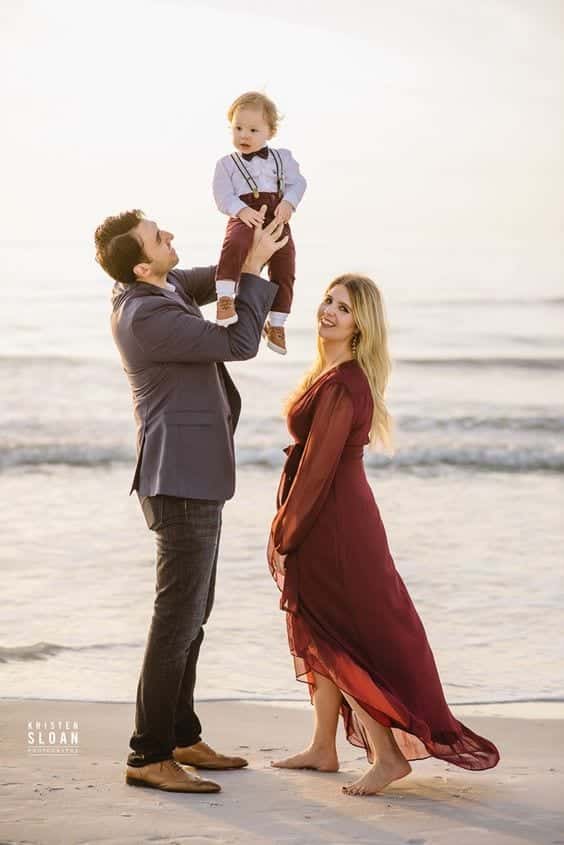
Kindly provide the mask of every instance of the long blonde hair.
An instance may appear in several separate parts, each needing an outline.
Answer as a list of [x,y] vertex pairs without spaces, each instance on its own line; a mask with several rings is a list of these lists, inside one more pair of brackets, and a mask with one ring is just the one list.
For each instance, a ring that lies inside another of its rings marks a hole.
[[[356,329],[353,339],[354,358],[365,373],[369,384],[374,406],[369,438],[372,446],[379,442],[387,448],[391,447],[392,422],[386,406],[384,397],[391,370],[391,362],[388,349],[386,317],[382,297],[376,284],[368,277],[350,273],[335,278],[329,285],[325,293],[326,296],[335,285],[343,285],[348,291],[351,302],[351,309]],[[323,342],[317,335],[317,354],[312,366],[285,404],[284,411],[288,412],[290,408],[321,374],[326,365]]]

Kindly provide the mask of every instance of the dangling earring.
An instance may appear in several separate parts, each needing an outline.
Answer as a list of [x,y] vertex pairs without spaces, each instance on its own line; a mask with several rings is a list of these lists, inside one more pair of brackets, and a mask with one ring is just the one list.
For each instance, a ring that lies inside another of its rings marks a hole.
[[359,336],[358,334],[357,334],[353,336],[351,344],[351,351],[354,358],[356,358],[357,354],[357,348]]

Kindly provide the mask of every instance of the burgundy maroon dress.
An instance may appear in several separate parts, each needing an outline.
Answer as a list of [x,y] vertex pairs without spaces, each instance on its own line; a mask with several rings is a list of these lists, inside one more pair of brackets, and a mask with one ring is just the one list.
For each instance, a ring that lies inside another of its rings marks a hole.
[[[466,769],[479,770],[496,766],[500,756],[495,746],[456,720],[448,708],[425,631],[389,551],[385,530],[364,471],[362,456],[371,425],[373,403],[367,378],[356,361],[348,361],[322,375],[293,405],[288,416],[289,429],[296,442],[285,450],[288,456],[278,491],[278,511],[272,526],[270,546],[287,555],[284,576],[270,567],[282,593],[280,607],[286,611],[289,645],[294,658],[297,678],[314,687],[313,670],[329,679],[355,699],[368,714],[383,725],[391,727],[404,756],[410,760],[433,756]],[[362,726],[343,697],[341,707],[348,741],[365,749],[371,762],[369,742]]]

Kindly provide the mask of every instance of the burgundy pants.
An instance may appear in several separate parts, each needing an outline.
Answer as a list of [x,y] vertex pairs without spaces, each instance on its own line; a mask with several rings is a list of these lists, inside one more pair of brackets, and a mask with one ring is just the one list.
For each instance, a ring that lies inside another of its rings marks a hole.
[[[235,217],[230,217],[228,222],[219,262],[216,271],[216,280],[228,280],[239,281],[242,267],[252,243],[254,230]],[[280,286],[270,311],[290,313],[295,275],[295,248],[289,225],[285,223],[281,237],[289,235],[288,244],[273,254],[268,264],[269,279]],[[250,193],[241,195],[240,199],[253,209],[260,210],[261,205],[267,205],[265,223],[269,223],[274,218],[274,210],[281,200],[276,192],[260,192],[257,199]]]

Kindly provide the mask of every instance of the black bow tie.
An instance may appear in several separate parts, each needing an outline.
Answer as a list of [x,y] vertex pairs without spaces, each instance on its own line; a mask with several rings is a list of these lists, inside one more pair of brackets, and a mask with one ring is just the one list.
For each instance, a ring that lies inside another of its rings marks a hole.
[[267,146],[259,150],[254,152],[248,153],[242,153],[242,157],[247,161],[251,161],[254,156],[258,156],[264,159],[268,159],[269,150]]

